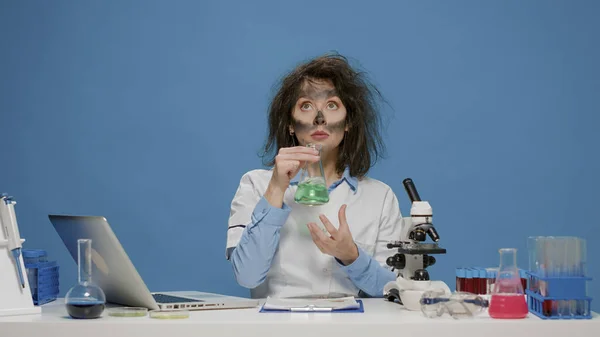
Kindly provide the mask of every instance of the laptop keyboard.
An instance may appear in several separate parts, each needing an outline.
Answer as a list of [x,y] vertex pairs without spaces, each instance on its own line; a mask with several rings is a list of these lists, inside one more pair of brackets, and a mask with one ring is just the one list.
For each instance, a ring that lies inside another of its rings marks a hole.
[[192,299],[179,297],[170,295],[162,294],[152,294],[157,303],[169,303],[190,302],[204,302],[204,301],[197,299]]

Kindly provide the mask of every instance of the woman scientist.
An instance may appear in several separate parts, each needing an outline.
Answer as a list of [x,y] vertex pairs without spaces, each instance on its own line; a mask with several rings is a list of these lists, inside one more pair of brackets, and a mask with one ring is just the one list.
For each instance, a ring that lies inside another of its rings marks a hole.
[[[270,170],[258,169],[244,173],[232,201],[227,233],[227,257],[231,262],[237,282],[242,286],[251,289],[252,298],[277,297],[312,297],[363,296],[382,297],[384,285],[397,277],[386,265],[384,260],[395,253],[385,245],[400,238],[402,219],[397,198],[389,186],[366,175],[383,148],[379,131],[380,120],[375,101],[379,92],[368,83],[361,73],[354,70],[342,55],[325,55],[298,66],[282,80],[279,90],[270,104],[268,134],[264,152],[273,154],[269,159]],[[311,207],[295,203],[294,196],[298,183],[299,172],[303,164],[315,162],[321,159],[330,200],[326,205]],[[320,157],[316,150],[306,146],[307,142],[319,144],[322,148]]]

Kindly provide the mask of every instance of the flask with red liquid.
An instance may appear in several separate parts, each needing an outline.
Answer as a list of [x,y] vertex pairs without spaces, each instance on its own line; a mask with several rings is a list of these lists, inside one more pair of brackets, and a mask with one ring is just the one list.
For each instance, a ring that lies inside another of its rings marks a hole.
[[500,264],[492,292],[489,309],[489,314],[492,318],[515,319],[525,318],[528,313],[528,308],[523,287],[517,266],[516,254],[517,250],[514,248],[503,248],[499,250],[500,256]]

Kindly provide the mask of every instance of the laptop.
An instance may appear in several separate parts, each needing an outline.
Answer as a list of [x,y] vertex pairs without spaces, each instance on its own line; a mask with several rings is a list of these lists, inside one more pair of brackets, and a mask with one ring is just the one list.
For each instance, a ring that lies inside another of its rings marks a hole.
[[92,239],[92,281],[104,291],[107,302],[133,307],[143,307],[153,310],[177,309],[196,310],[246,308],[258,307],[259,300],[204,292],[194,291],[150,292],[114,233],[105,217],[97,216],[55,215],[51,213],[48,218],[77,264],[78,258],[78,238]]

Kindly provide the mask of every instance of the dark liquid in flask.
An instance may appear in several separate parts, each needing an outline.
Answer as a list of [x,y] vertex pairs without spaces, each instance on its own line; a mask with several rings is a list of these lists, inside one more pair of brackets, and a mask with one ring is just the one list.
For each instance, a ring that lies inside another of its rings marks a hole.
[[67,311],[71,317],[78,319],[91,319],[100,317],[105,308],[105,304],[102,302],[75,302],[66,304]]

